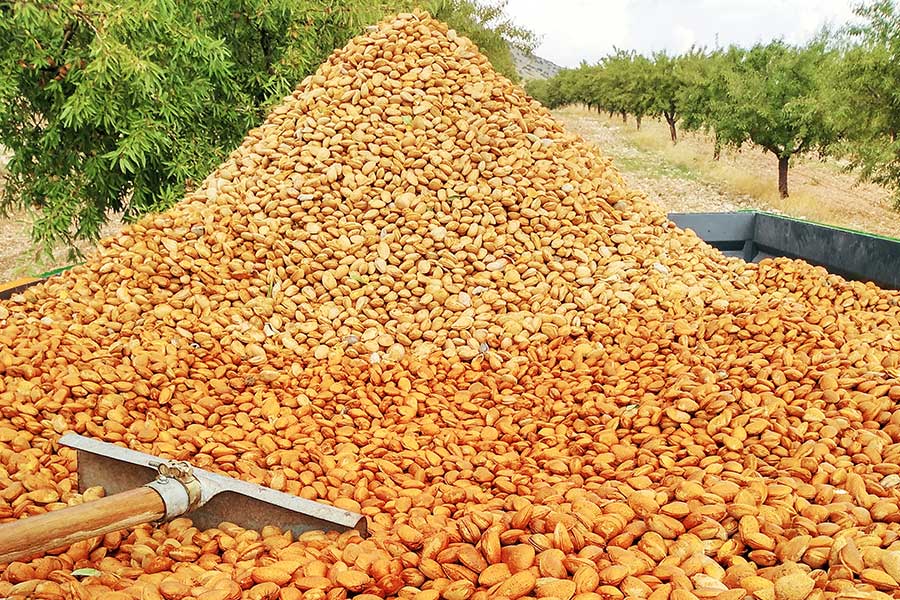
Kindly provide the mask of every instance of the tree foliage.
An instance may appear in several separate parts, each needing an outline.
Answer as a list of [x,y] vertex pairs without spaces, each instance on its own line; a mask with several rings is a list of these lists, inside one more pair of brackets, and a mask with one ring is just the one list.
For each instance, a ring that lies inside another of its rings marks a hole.
[[516,77],[509,44],[529,50],[535,37],[505,17],[505,1],[447,0],[157,0],[59,0],[53,4],[28,0],[0,0],[0,143],[12,153],[4,188],[0,195],[0,209],[27,208],[37,213],[31,236],[47,251],[59,242],[96,238],[111,212],[121,212],[127,220],[170,206],[226,156],[251,126],[330,54],[384,14],[419,7],[428,9],[477,43],[502,73]]
[[839,84],[830,89],[829,106],[834,124],[843,132],[844,142],[837,147],[838,153],[850,160],[851,167],[857,169],[864,179],[887,186],[894,191],[896,208],[900,208],[900,111],[900,8],[891,0],[881,0],[857,7],[856,14],[862,20],[859,24],[846,28],[839,49],[841,59],[835,62],[828,76]]
[[651,73],[649,84],[654,92],[650,115],[664,118],[668,125],[672,144],[677,143],[677,135],[676,124],[680,114],[679,100],[684,84],[682,73],[678,67],[681,60],[679,57],[671,57],[665,53],[656,53],[653,57]]
[[693,49],[681,57],[678,66],[678,75],[683,83],[677,94],[677,101],[680,111],[681,128],[690,131],[701,131],[715,136],[714,157],[718,158],[722,143],[718,131],[722,125],[719,120],[728,115],[721,115],[718,111],[727,104],[726,76],[729,64],[733,64],[742,51],[733,47],[725,51],[719,50],[708,52],[702,49]]
[[594,85],[592,99],[603,98],[599,109],[626,115],[634,115],[638,129],[644,116],[654,114],[658,101],[653,79],[655,75],[654,63],[646,58],[631,51],[616,50],[613,54],[605,58],[593,73]]
[[793,47],[778,41],[757,45],[745,52],[732,51],[724,75],[724,94],[713,97],[711,115],[719,141],[739,147],[747,140],[774,154],[779,160],[779,192],[782,197],[788,197],[788,166],[792,157],[812,151],[823,153],[837,140],[838,132],[831,124],[825,109],[819,77],[829,58],[823,43],[816,41],[802,47]]
[[546,83],[530,82],[526,88],[535,98],[550,108],[554,108],[572,103],[584,104],[595,110],[634,116],[639,127],[643,117],[648,116],[671,118],[673,130],[677,115],[678,93],[683,85],[675,68],[677,59],[662,53],[657,54],[650,58],[631,52],[618,49],[595,65],[584,63],[576,69],[564,69]]

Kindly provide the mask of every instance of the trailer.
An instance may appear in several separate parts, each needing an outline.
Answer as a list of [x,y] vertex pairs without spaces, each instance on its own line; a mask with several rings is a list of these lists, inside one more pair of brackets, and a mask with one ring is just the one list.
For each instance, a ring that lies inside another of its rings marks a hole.
[[900,289],[900,240],[802,220],[760,211],[741,211],[720,213],[669,213],[668,218],[681,228],[692,230],[702,239],[729,256],[738,257],[748,262],[758,262],[766,258],[779,257],[797,258],[825,268],[830,272],[851,280],[870,281],[885,289]]

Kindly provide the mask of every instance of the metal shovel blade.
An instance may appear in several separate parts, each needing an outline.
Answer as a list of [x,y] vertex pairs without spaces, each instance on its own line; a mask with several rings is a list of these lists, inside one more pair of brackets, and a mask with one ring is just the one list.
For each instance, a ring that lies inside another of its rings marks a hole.
[[[289,530],[298,535],[309,530],[338,531],[357,530],[364,538],[367,534],[366,520],[363,515],[277,491],[266,487],[194,468],[193,472],[201,486],[201,499],[198,506],[187,515],[199,529],[217,528],[220,523],[227,521],[248,529],[260,530],[266,526],[276,526],[284,531]],[[82,492],[89,487],[100,486],[110,495],[140,487],[154,480],[157,475],[157,466],[165,460],[140,452],[70,433],[62,436],[58,443],[77,450],[78,487]]]

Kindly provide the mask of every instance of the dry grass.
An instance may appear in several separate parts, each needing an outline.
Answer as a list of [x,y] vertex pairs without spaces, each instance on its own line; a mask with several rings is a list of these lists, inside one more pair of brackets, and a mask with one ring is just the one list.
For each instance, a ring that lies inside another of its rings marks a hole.
[[[33,277],[54,269],[72,264],[68,256],[68,248],[62,247],[56,248],[52,257],[45,256],[34,247],[30,238],[32,219],[26,212],[19,211],[0,219],[0,283],[23,277]],[[102,236],[114,235],[123,225],[118,217],[114,217],[101,231]],[[78,249],[87,254],[94,246],[88,242],[78,243]]]
[[668,127],[664,122],[645,119],[639,132],[632,118],[624,125],[619,117],[610,118],[578,108],[567,108],[555,113],[566,125],[586,138],[598,142],[604,150],[613,156],[617,165],[627,175],[630,171],[641,177],[644,185],[677,178],[713,188],[725,196],[744,202],[749,200],[754,208],[787,214],[805,219],[900,238],[900,213],[892,209],[892,200],[887,190],[875,185],[859,183],[853,174],[844,173],[839,163],[808,157],[793,161],[789,174],[790,198],[780,199],[777,188],[777,160],[775,156],[760,149],[747,146],[739,150],[724,149],[719,160],[713,160],[713,140],[704,134],[679,131],[679,143],[673,146],[669,138]]
[[[789,175],[789,186],[795,188],[788,199],[782,199],[777,189],[777,159],[772,155],[753,148],[745,148],[740,151],[724,150],[717,161],[712,156],[713,141],[702,134],[695,134],[686,137],[682,132],[680,143],[674,145],[651,126],[629,136],[640,149],[659,153],[665,161],[687,170],[696,178],[711,180],[731,194],[752,197],[778,211],[789,214],[815,216],[826,221],[840,218],[839,214],[832,212],[830,205],[819,206],[819,190],[811,189],[810,185],[792,181],[791,175],[797,176],[796,167]],[[769,166],[769,173],[764,169],[746,169],[750,160],[763,167]]]

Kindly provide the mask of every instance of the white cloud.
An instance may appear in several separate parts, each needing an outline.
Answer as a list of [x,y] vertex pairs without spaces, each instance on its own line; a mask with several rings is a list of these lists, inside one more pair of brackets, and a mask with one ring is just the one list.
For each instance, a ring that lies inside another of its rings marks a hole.
[[593,63],[617,47],[645,53],[662,50],[678,54],[693,45],[711,47],[735,44],[746,46],[780,37],[790,43],[802,43],[810,39],[826,23],[841,25],[851,18],[854,0],[532,0],[509,0],[507,10],[518,22],[544,36],[536,54],[565,66],[576,66],[582,59]]

